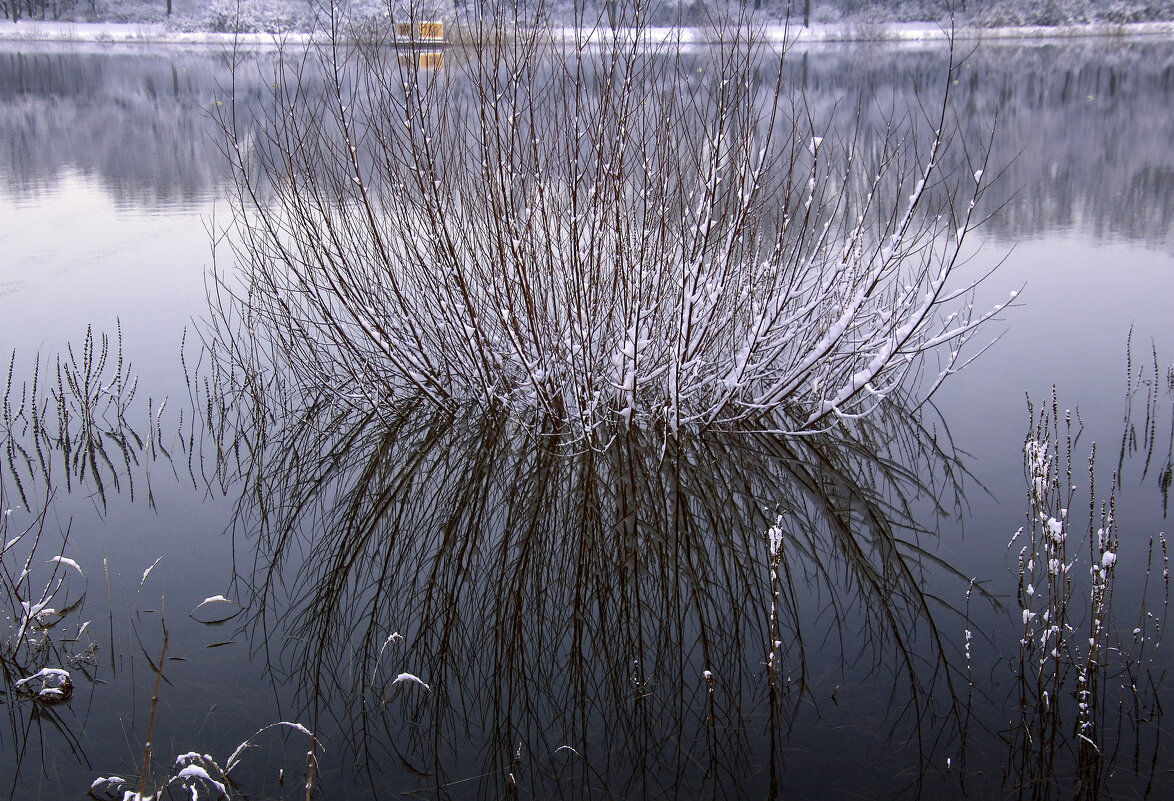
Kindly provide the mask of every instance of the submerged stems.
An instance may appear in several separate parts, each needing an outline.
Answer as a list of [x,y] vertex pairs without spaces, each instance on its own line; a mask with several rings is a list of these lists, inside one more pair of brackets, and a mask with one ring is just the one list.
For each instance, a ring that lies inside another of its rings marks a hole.
[[162,681],[162,673],[165,662],[169,636],[167,628],[163,628],[163,641],[159,661],[156,667],[154,688],[151,702],[148,726],[141,771],[138,794],[139,798],[146,798],[149,779],[153,736],[157,709],[159,701],[159,692]]

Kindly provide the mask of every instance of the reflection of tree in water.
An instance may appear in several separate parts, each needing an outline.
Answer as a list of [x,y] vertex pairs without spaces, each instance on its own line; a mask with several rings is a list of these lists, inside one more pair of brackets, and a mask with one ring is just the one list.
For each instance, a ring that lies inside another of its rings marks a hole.
[[[1174,49],[1164,42],[1102,40],[1012,46],[986,42],[963,64],[954,98],[965,119],[988,120],[997,108],[1001,120],[991,163],[1010,165],[1006,179],[994,185],[987,207],[1003,209],[986,230],[1013,239],[1070,226],[1104,236],[1121,236],[1158,246],[1169,241],[1174,213],[1174,171],[1169,144],[1174,138],[1169,108],[1174,102]],[[215,196],[224,180],[220,153],[209,142],[205,111],[224,98],[230,71],[228,58],[190,53],[13,51],[9,48],[0,54],[0,171],[8,194],[41,190],[70,169],[97,176],[121,200],[137,205]],[[868,114],[911,103],[910,86],[924,94],[944,72],[945,51],[853,46],[795,52],[787,62],[788,82],[803,86],[817,119],[837,101],[842,111],[853,113],[860,97]],[[255,104],[265,83],[265,56],[256,56],[258,68],[240,71],[246,83],[237,85],[238,103]]]
[[[983,205],[989,211],[998,210],[985,230],[1013,240],[1066,228],[1097,237],[1120,236],[1154,246],[1168,245],[1174,230],[1174,162],[1169,144],[1174,138],[1174,122],[1167,110],[1174,102],[1174,49],[1166,42],[1096,39],[1082,42],[982,43],[960,66],[954,98],[961,120],[990,120],[998,113],[998,132],[994,140],[991,163],[1008,166]],[[814,104],[844,97],[845,74],[853,76],[847,97],[864,97],[865,114],[879,114],[892,103],[900,107],[911,103],[910,91],[925,93],[942,70],[946,54],[930,49],[920,52],[855,47],[811,51],[791,61]],[[846,103],[843,112],[854,112],[854,103]]]
[[[928,431],[903,414],[854,431],[801,439],[738,434],[668,442],[636,433],[602,451],[564,452],[492,417],[454,418],[420,410],[392,418],[331,418],[330,406],[317,406],[289,426],[267,432],[269,461],[258,470],[241,522],[260,532],[256,569],[260,633],[271,643],[288,638],[274,668],[299,676],[308,703],[338,724],[369,771],[397,763],[432,788],[478,776],[484,792],[502,791],[510,777],[539,794],[569,781],[576,791],[649,794],[702,783],[718,793],[741,794],[752,780],[766,788],[781,766],[787,722],[806,704],[827,703],[819,672],[829,670],[886,686],[891,695],[860,714],[889,721],[898,740],[913,735],[936,714],[956,715],[955,675],[939,628],[941,609],[924,588],[932,585],[912,507],[956,497],[957,462]],[[765,530],[778,520],[783,532],[777,686],[769,686],[770,588]],[[939,719],[922,744],[927,754],[954,729]],[[402,671],[420,676],[432,692],[396,679]],[[938,487],[925,484],[916,475],[941,476]]]
[[[136,207],[192,203],[218,195],[223,179],[219,152],[211,143],[208,110],[226,98],[231,84],[228,57],[164,51],[65,52],[32,49],[28,52],[0,51],[0,171],[5,193],[20,197],[44,191],[72,171],[93,176],[120,202]],[[237,90],[244,103],[252,87],[243,84]]]

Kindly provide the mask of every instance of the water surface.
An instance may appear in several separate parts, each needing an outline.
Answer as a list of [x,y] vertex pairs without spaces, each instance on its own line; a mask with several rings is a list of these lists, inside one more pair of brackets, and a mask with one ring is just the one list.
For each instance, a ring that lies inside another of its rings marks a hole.
[[[681,795],[827,797],[828,793],[1000,794],[1008,753],[999,735],[1015,717],[1008,665],[1019,651],[1014,552],[1005,547],[1028,514],[1021,447],[1028,427],[1025,395],[1047,404],[1052,385],[1084,424],[1079,453],[1096,440],[1103,487],[1121,448],[1131,330],[1134,374],[1158,357],[1157,396],[1166,402],[1149,475],[1130,467],[1116,506],[1125,576],[1116,608],[1128,616],[1146,540],[1166,528],[1157,475],[1169,430],[1169,392],[1163,381],[1174,341],[1174,151],[1174,45],[1114,40],[982,46],[965,61],[951,98],[974,138],[996,128],[991,162],[1000,172],[967,274],[986,274],[977,302],[993,304],[1023,289],[989,334],[1003,336],[936,395],[940,416],[881,420],[872,454],[762,440],[708,443],[669,454],[637,439],[605,455],[547,453],[509,425],[490,420],[305,418],[273,435],[266,494],[238,502],[241,481],[224,487],[214,468],[218,435],[193,420],[206,414],[194,321],[208,316],[205,273],[213,264],[212,231],[224,224],[227,173],[208,112],[227,99],[230,65],[222,54],[144,49],[77,51],[3,45],[0,61],[0,347],[14,356],[14,385],[29,381],[38,352],[46,376],[69,344],[78,354],[88,325],[118,341],[139,382],[126,419],[146,444],[155,422],[165,454],[145,444],[109,467],[74,476],[58,455],[46,531],[70,533],[66,552],[86,570],[84,611],[95,647],[70,702],[39,718],[26,702],[5,757],[14,797],[79,798],[97,776],[137,774],[164,628],[169,649],[155,735],[157,766],[191,749],[223,757],[252,732],[281,719],[311,723],[321,735],[321,791],[357,798],[411,791],[432,795]],[[861,112],[869,120],[939,95],[948,57],[940,48],[812,48],[787,58],[787,85],[802,88],[817,119]],[[297,733],[266,732],[237,779],[249,795],[297,797],[306,744]],[[806,551],[792,558],[774,682],[764,662],[770,619],[765,532],[780,514]],[[971,719],[953,710],[939,658],[962,666],[965,627],[981,633],[973,646],[979,697]],[[210,627],[188,613],[217,593],[249,607],[231,622]],[[267,55],[249,61],[236,93],[245,105],[261,103]],[[908,491],[911,513],[886,509],[887,524],[854,528],[855,513]],[[946,430],[966,456],[962,499],[944,475],[958,465],[933,453]],[[977,578],[1005,607],[972,600],[970,622],[944,608],[964,606],[968,578]],[[874,570],[891,547],[914,572],[902,580]],[[33,520],[5,484],[10,533]],[[910,464],[920,471],[912,483],[887,474],[885,464]],[[433,690],[390,681],[401,671],[419,675]],[[1122,792],[1144,789],[1124,760]]]

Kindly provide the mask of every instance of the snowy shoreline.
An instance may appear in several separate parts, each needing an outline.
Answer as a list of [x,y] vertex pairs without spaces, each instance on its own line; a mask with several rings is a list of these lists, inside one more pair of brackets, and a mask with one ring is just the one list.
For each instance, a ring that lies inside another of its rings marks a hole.
[[[304,33],[221,33],[205,31],[179,31],[162,24],[87,23],[1,20],[0,25],[0,42],[113,44],[118,45],[185,45],[271,47],[286,44],[306,44],[313,40],[313,35]],[[812,25],[808,28],[775,25],[762,28],[766,40],[775,43],[810,44],[864,42],[946,42],[949,32],[932,23],[894,23],[863,26],[845,23]],[[1104,37],[1125,38],[1148,37],[1174,37],[1174,22],[1148,22],[1128,24],[1095,23],[1083,25],[986,28],[958,28],[953,35],[960,41],[1000,40],[1044,40]],[[643,30],[642,35],[649,45],[676,44],[693,45],[715,41],[715,30],[706,28],[653,27]],[[557,42],[572,43],[583,36],[583,32],[570,28],[555,28],[553,32]],[[615,34],[601,29],[591,33],[589,38],[598,43],[609,41]]]

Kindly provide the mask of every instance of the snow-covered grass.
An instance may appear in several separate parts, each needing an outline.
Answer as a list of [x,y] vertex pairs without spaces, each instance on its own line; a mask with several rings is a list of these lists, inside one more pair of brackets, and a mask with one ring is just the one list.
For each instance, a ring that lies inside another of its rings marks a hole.
[[0,480],[7,480],[13,501],[29,508],[47,504],[49,498],[38,496],[33,488],[39,486],[45,492],[57,482],[66,493],[83,483],[93,487],[95,500],[105,509],[107,494],[126,490],[133,500],[140,469],[149,485],[151,463],[159,458],[170,459],[162,445],[160,423],[166,401],[147,400],[145,438],[127,421],[139,386],[137,376],[123,353],[121,325],[117,323],[114,337],[87,326],[84,337],[75,345],[71,343],[54,357],[35,353],[30,364],[22,364],[15,352],[10,355],[7,377],[0,400],[0,448],[4,457],[0,467]]
[[6,488],[6,483],[0,475],[0,681],[0,695],[5,701],[14,738],[26,713],[19,709],[19,699],[25,699],[45,708],[69,701],[75,687],[69,670],[88,664],[92,658],[92,644],[88,635],[89,622],[80,618],[87,580],[79,563],[65,555],[68,538],[46,529],[46,509],[28,511]]
[[[255,746],[258,738],[263,734],[275,729],[289,729],[310,738],[310,748],[307,753],[305,783],[305,799],[312,798],[318,746],[314,734],[304,726],[295,722],[280,721],[263,727],[238,745],[223,763],[209,754],[193,751],[177,755],[161,777],[152,777],[146,772],[136,781],[115,775],[95,778],[87,792],[93,798],[126,801],[155,801],[159,799],[179,797],[193,799],[207,798],[227,801],[240,797],[230,776],[231,771],[239,765],[246,751]],[[157,696],[152,703],[152,717],[157,703]],[[150,754],[151,747],[149,742],[146,753]]]
[[[1133,754],[1131,770],[1145,772],[1146,733],[1160,712],[1153,668],[1163,634],[1169,597],[1169,556],[1164,532],[1134,541],[1122,537],[1116,517],[1117,474],[1105,502],[1096,503],[1096,445],[1092,446],[1086,463],[1088,491],[1087,524],[1082,526],[1076,506],[1080,466],[1076,450],[1080,432],[1070,411],[1061,412],[1054,392],[1049,406],[1029,410],[1034,423],[1023,448],[1030,512],[1027,525],[1015,532],[1007,546],[1017,564],[1020,653],[1014,668],[1018,676],[1018,716],[1010,721],[1007,783],[1016,788],[1067,778],[1096,797],[1114,772],[1118,755]],[[1123,591],[1129,591],[1131,623],[1114,613],[1113,600]],[[1129,725],[1106,725],[1120,703],[1130,708]],[[1144,578],[1127,582],[1119,590],[1117,578],[1123,567]]]

